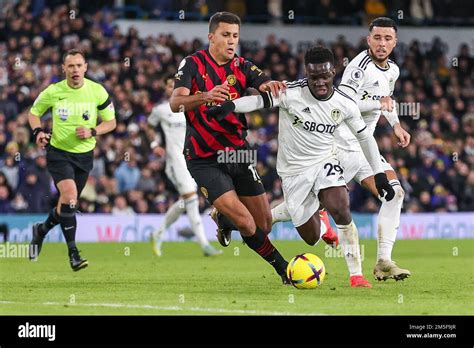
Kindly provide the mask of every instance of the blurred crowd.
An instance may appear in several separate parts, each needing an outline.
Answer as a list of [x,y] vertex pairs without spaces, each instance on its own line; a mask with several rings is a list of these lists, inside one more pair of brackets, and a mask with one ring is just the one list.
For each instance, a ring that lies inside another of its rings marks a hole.
[[[472,25],[474,21],[474,4],[470,1],[460,2],[456,0],[297,0],[202,0],[198,1],[182,0],[126,0],[123,9],[120,14],[129,18],[146,18],[200,20],[206,20],[215,12],[225,10],[238,14],[244,22],[328,24],[328,25],[339,24],[358,25],[369,23],[374,17],[385,16],[402,19],[406,25]],[[186,14],[184,18],[179,18],[180,10]]]
[[[113,133],[99,137],[94,154],[94,167],[80,199],[79,210],[85,212],[123,214],[146,213],[164,213],[179,196],[164,173],[166,144],[161,130],[148,125],[147,118],[153,106],[164,97],[164,77],[175,72],[181,59],[206,45],[198,40],[191,42],[178,42],[168,33],[140,39],[134,27],[123,35],[115,25],[113,12],[100,11],[71,18],[75,7],[57,6],[52,10],[45,8],[34,18],[30,5],[26,2],[3,10],[0,19],[0,170],[0,213],[47,212],[57,199],[56,191],[46,167],[45,153],[36,148],[27,121],[28,110],[39,93],[50,84],[61,80],[61,53],[73,47],[85,51],[89,64],[87,77],[101,82],[111,94],[115,106],[118,125]],[[445,44],[436,39],[429,46],[415,41],[401,54],[395,53],[393,57],[400,67],[400,75],[394,95],[398,101],[420,106],[419,113],[410,111],[400,116],[402,124],[412,134],[412,142],[407,149],[400,149],[387,122],[381,117],[376,135],[381,152],[397,171],[406,194],[404,212],[474,211],[474,58],[467,45],[461,46],[455,60],[447,61]],[[257,169],[261,176],[271,202],[282,200],[282,188],[275,169],[277,151],[278,121],[277,109],[247,114],[249,141],[258,151]],[[290,44],[271,34],[265,46],[242,50],[241,54],[253,61],[275,80],[293,80],[303,76],[303,51],[293,55]],[[336,42],[319,42],[331,47],[337,60],[337,84],[344,68],[344,57],[351,59],[366,47],[363,39],[358,43],[348,43],[342,35]],[[356,185],[351,184],[351,205],[354,211],[377,212],[377,201]],[[204,198],[200,197],[201,211],[209,208]],[[154,141],[162,145],[152,150],[150,145]]]

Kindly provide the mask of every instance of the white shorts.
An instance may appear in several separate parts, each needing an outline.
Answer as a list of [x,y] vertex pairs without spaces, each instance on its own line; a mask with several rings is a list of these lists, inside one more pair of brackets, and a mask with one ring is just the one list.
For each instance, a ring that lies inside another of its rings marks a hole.
[[283,196],[292,220],[295,227],[299,227],[305,223],[318,211],[320,204],[318,196],[320,190],[331,187],[347,186],[343,175],[343,171],[336,157],[332,156],[315,166],[308,168],[305,172],[295,175],[281,177],[282,181]]
[[[344,170],[344,175],[346,183],[348,183],[353,180],[360,184],[363,180],[369,177],[374,175],[373,171],[366,158],[362,151],[348,151],[337,147],[336,155],[340,162]],[[381,156],[382,162],[382,167],[384,171],[390,170],[394,171],[390,164]]]
[[196,192],[197,188],[197,185],[195,181],[192,177],[187,168],[184,158],[181,160],[167,160],[165,172],[167,176],[173,184],[176,189],[180,195],[186,194],[187,193]]

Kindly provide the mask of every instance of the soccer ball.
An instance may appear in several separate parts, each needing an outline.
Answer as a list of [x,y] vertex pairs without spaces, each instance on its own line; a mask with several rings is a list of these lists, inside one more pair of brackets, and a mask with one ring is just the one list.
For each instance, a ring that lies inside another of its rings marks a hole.
[[316,255],[309,253],[303,253],[305,254],[298,255],[291,259],[287,267],[287,276],[293,286],[299,289],[308,289],[315,288],[321,285],[324,279],[326,271],[323,261]]

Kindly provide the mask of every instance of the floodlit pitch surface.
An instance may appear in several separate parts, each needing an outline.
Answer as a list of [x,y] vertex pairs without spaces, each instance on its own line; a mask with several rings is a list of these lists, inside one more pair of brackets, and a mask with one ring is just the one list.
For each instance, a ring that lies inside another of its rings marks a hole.
[[474,310],[474,240],[406,240],[397,242],[394,251],[394,258],[401,266],[411,270],[412,276],[404,281],[376,282],[372,275],[376,254],[376,241],[362,241],[364,255],[363,270],[373,285],[372,289],[350,288],[347,269],[341,252],[328,253],[322,240],[315,248],[298,241],[276,241],[275,244],[287,259],[304,252],[310,252],[320,256],[326,265],[327,275],[322,287],[311,290],[299,290],[282,284],[272,268],[241,242],[233,241],[220,257],[202,257],[199,246],[193,242],[163,243],[163,255],[160,259],[152,254],[150,243],[122,243],[80,244],[81,255],[89,260],[89,268],[73,273],[69,266],[65,244],[45,244],[38,262],[31,262],[24,258],[0,257],[0,315],[15,315],[189,315],[443,315],[472,314]]

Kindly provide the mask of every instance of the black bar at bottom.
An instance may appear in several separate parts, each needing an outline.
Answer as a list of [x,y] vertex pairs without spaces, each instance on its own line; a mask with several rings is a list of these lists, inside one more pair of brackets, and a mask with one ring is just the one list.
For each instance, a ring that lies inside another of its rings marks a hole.
[[[287,344],[292,347],[309,345],[314,346],[324,342],[329,343],[332,347],[349,344],[353,346],[357,344],[385,346],[392,344],[398,345],[403,344],[433,346],[437,345],[460,346],[474,346],[474,316],[339,316],[263,317],[249,316],[245,317],[183,316],[0,316],[0,348],[6,348],[16,346],[85,345],[104,345],[129,344],[135,348],[144,343],[160,345],[176,346],[180,344],[194,346],[201,344],[208,346],[233,344],[241,346],[252,344],[264,345],[272,343]],[[54,325],[54,341],[52,327],[43,325]],[[30,337],[40,334],[46,337]]]

